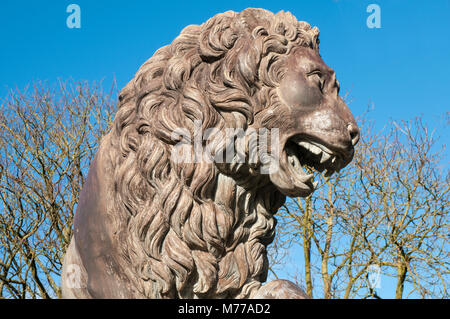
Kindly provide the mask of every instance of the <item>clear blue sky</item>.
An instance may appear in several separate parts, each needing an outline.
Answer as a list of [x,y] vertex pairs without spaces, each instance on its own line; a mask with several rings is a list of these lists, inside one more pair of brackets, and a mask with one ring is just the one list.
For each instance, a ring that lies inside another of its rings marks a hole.
[[[141,64],[151,57],[156,49],[171,42],[187,24],[201,24],[214,14],[230,10],[240,11],[248,7],[260,7],[276,12],[280,10],[290,11],[299,19],[319,27],[321,40],[320,51],[326,63],[335,70],[341,85],[341,92],[350,92],[350,108],[355,115],[363,114],[370,102],[375,107],[370,116],[381,126],[389,119],[412,119],[415,115],[424,114],[431,125],[443,123],[443,114],[450,110],[449,94],[450,58],[450,4],[449,0],[423,1],[338,0],[250,1],[166,1],[62,0],[20,1],[2,1],[0,12],[0,96],[4,96],[8,88],[21,88],[34,80],[46,80],[53,82],[60,78],[97,81],[104,79],[107,84],[115,77],[120,89],[131,79]],[[69,29],[66,25],[66,7],[73,2],[81,7],[81,29]],[[367,14],[366,9],[370,3],[377,3],[381,9],[381,29],[369,29],[366,24]],[[448,145],[449,137],[443,135],[443,141]]]
[[[275,12],[281,10],[291,11],[296,17],[318,27],[321,31],[321,53],[326,63],[336,70],[343,92],[350,91],[351,102],[350,107],[355,114],[361,114],[369,103],[374,103],[375,109],[371,115],[380,123],[389,118],[406,119],[425,112],[430,120],[438,120],[445,111],[450,110],[449,100],[450,48],[450,4],[449,0],[423,1],[360,1],[325,0],[321,1],[231,1],[167,1],[45,0],[41,1],[2,1],[0,13],[0,95],[4,95],[6,86],[20,88],[33,80],[54,80],[61,78],[96,80],[106,79],[106,83],[114,77],[122,88],[134,74],[140,65],[160,47],[171,42],[186,25],[202,23],[214,14],[228,10],[239,11],[248,7],[262,7]],[[81,29],[69,29],[66,25],[66,8],[71,2],[81,6]],[[375,2],[381,7],[381,29],[370,29],[365,25],[368,14],[365,7]]]

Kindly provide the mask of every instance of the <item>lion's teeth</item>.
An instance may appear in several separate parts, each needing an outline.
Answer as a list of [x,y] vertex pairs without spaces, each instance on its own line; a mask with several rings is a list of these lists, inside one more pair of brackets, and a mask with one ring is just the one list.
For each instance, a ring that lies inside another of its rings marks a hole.
[[331,161],[331,162],[333,165],[336,161],[336,157],[334,156]]
[[313,178],[313,174],[309,174],[308,175],[304,175],[299,179],[304,183],[308,182]]
[[288,157],[288,158],[291,165],[294,165],[295,163],[294,158],[291,156]]
[[298,143],[298,145],[302,147],[316,155],[320,154],[321,150],[320,148],[308,142],[303,141]]
[[312,145],[307,142],[303,141],[301,142],[299,142],[298,145],[304,147],[304,148],[309,150],[309,146]]
[[318,155],[323,151],[320,148],[314,145],[310,144],[309,150],[310,150],[313,154]]
[[305,184],[309,182],[311,182],[311,181],[314,176],[313,174],[310,174],[306,175],[299,176],[301,177],[299,178],[301,182]]
[[330,159],[331,155],[326,153],[327,152],[323,152],[322,155],[320,162],[321,164],[325,162],[329,159]]
[[289,155],[291,156],[288,156],[288,161],[289,159],[290,164],[296,168],[301,167],[301,165],[297,157],[293,155]]

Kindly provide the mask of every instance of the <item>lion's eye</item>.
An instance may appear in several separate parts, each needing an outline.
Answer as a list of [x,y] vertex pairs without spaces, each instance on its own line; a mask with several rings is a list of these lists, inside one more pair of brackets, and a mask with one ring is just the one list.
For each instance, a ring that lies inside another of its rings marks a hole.
[[307,75],[312,78],[315,83],[316,81],[316,83],[321,91],[323,91],[325,81],[324,81],[322,72],[318,70],[316,70],[309,72]]

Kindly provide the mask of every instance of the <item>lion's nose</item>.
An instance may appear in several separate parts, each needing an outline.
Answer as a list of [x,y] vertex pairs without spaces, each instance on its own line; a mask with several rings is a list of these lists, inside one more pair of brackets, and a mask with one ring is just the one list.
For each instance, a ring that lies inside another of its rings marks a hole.
[[359,130],[357,126],[355,124],[349,123],[347,127],[348,131],[349,132],[352,143],[353,147],[354,146],[358,143],[359,139]]

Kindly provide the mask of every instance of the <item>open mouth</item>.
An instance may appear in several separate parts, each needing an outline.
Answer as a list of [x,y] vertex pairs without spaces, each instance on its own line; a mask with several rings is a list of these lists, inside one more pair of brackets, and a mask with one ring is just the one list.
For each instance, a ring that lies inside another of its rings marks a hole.
[[309,192],[312,192],[317,186],[317,182],[313,182],[314,172],[315,171],[322,173],[325,177],[330,177],[333,173],[338,171],[345,166],[345,161],[341,155],[331,150],[323,144],[304,137],[294,137],[289,139],[285,147],[288,165],[291,172],[294,178],[309,188]]

